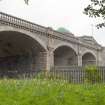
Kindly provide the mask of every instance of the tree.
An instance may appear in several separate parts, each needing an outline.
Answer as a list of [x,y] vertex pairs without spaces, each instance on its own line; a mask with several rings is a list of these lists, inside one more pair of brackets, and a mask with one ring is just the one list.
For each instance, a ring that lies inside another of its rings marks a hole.
[[99,24],[97,24],[97,28],[100,28],[105,27],[105,0],[90,0],[91,3],[85,8],[84,9],[84,13],[90,17],[99,18],[97,17],[102,18],[103,22]]
[[24,0],[27,5],[28,5],[29,1],[30,0]]

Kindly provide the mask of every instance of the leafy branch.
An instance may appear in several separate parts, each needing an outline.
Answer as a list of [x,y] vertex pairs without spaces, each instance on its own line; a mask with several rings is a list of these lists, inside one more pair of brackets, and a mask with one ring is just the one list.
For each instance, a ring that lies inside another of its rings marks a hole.
[[97,24],[97,28],[100,28],[105,27],[105,0],[89,0],[92,2],[85,8],[84,9],[84,14],[88,15],[88,16],[93,18],[97,18],[101,17],[103,20],[103,22],[99,24]]

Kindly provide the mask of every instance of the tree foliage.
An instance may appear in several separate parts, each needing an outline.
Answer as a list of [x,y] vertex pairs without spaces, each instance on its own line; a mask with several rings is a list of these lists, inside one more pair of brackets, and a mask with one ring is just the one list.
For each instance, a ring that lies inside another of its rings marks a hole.
[[105,27],[105,0],[89,0],[92,2],[85,8],[84,9],[84,13],[90,17],[95,17],[96,18],[101,17],[103,20],[103,22],[99,24],[97,24],[97,28],[100,28]]
[[30,0],[24,0],[27,5],[28,5],[29,1]]

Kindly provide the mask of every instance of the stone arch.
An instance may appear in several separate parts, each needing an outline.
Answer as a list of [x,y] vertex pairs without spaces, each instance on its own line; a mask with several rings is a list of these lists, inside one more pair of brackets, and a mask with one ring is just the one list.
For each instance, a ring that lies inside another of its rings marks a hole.
[[6,72],[10,71],[15,70],[22,73],[28,72],[30,73],[31,71],[40,70],[44,70],[46,67],[46,55],[47,49],[43,41],[42,41],[38,38],[37,38],[33,35],[27,32],[20,30],[17,29],[15,30],[11,28],[4,29],[0,28],[0,71],[2,71],[2,70]]
[[31,37],[32,38],[38,42],[41,46],[43,46],[44,49],[47,50],[47,46],[46,45],[43,41],[44,40],[42,40],[34,35],[34,34],[28,31],[16,28],[8,26],[0,26],[0,32],[7,31],[18,32],[26,35],[27,36]]
[[54,53],[54,65],[57,66],[76,66],[78,61],[78,58],[76,53],[75,50],[68,45],[59,45],[55,48]]
[[77,50],[74,48],[75,47],[68,43],[61,43],[59,44],[58,44],[54,47],[53,52],[58,48],[64,46],[71,48],[73,50],[74,50],[75,53],[78,54]]
[[91,52],[85,52],[82,56],[82,64],[83,66],[88,65],[96,65],[96,58],[95,54],[94,54]]

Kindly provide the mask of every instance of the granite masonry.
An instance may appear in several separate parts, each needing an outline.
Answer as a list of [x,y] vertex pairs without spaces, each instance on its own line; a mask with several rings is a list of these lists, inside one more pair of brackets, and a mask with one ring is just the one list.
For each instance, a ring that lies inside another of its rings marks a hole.
[[91,64],[99,66],[105,66],[105,48],[96,42],[96,41],[93,37],[89,36],[76,37],[74,34],[70,33],[61,33],[56,31],[49,27],[40,26],[40,25],[21,19],[4,13],[0,12],[0,69],[5,69],[3,70],[9,69],[9,70],[13,69],[20,70],[50,70],[52,67],[57,66],[82,66],[86,65]]

